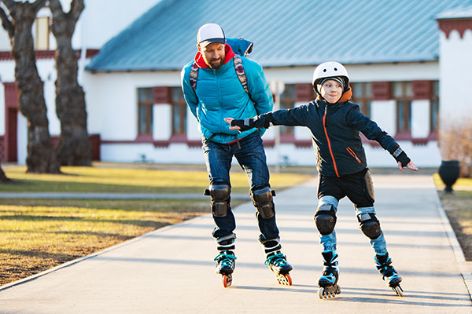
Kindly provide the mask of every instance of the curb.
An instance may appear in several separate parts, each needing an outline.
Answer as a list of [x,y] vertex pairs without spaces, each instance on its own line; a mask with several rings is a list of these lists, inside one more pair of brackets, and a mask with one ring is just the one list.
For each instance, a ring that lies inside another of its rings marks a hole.
[[456,260],[458,264],[460,273],[463,278],[465,285],[468,291],[470,300],[472,301],[472,273],[467,270],[465,257],[464,254],[453,229],[442,205],[439,198],[437,192],[435,202],[436,200],[437,209],[441,219],[442,224],[445,230],[449,243],[453,250]]

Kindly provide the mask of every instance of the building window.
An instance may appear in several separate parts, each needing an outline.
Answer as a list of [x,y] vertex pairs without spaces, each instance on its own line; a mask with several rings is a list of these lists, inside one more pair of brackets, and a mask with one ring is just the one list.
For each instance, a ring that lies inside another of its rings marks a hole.
[[154,102],[153,89],[151,88],[138,88],[138,136],[148,136],[152,137],[153,123],[153,106]]
[[433,133],[437,133],[439,129],[439,82],[434,80],[432,88],[433,87],[431,102],[430,115],[430,132]]
[[[285,87],[284,92],[281,94],[280,99],[280,109],[288,109],[293,108],[295,107],[296,99],[296,85],[294,84],[286,84]],[[279,126],[280,130],[280,135],[286,137],[293,137],[294,135],[294,127],[283,126]]]
[[181,87],[171,87],[171,94],[172,116],[172,136],[186,136],[187,109],[185,100],[183,94]]
[[35,39],[34,44],[35,46],[35,50],[46,50],[50,49],[50,44],[49,39],[51,30],[50,27],[50,18],[48,17],[38,17],[35,21]]
[[373,97],[372,88],[372,84],[369,82],[357,82],[351,84],[353,89],[353,101],[359,105],[362,113],[369,118],[371,115],[371,104]]
[[413,90],[411,82],[393,82],[393,94],[396,101],[396,131],[397,135],[411,134],[411,117],[412,119],[411,110],[411,103],[413,99]]

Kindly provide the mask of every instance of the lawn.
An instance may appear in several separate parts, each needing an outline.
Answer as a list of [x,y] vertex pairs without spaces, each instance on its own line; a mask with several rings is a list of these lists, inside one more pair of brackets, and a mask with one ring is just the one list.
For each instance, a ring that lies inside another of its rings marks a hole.
[[[62,167],[63,175],[42,174],[30,174],[25,172],[25,167],[17,166],[8,166],[3,168],[7,176],[14,180],[14,184],[0,184],[0,192],[84,192],[143,193],[201,193],[208,184],[208,176],[205,170],[188,170],[184,171],[178,170],[150,169],[95,167]],[[271,173],[271,184],[274,189],[282,189],[301,182],[313,177],[311,173],[306,174],[288,173]],[[248,180],[246,174],[236,167],[231,176],[232,192],[248,192]]]
[[94,252],[167,225],[177,223],[189,218],[208,212],[208,203],[202,200],[134,200],[130,201],[122,200],[115,201],[105,200],[32,200],[0,199],[0,261],[0,285],[37,273],[65,262]]
[[446,194],[443,192],[444,186],[440,180],[439,176],[435,173],[434,180],[437,187],[438,187],[440,199],[443,207],[455,232],[457,238],[461,246],[467,261],[472,261],[472,190],[470,189],[472,186],[472,178],[462,178],[457,181],[453,188],[456,190],[453,194]]
[[[0,285],[4,284],[32,275],[76,258],[81,257],[164,226],[177,223],[199,215],[209,213],[209,199],[203,197],[193,200],[179,199],[177,195],[173,200],[89,200],[85,198],[76,200],[42,199],[0,199]],[[49,175],[25,174],[25,167],[3,167],[8,177],[14,180],[14,184],[0,184],[0,192],[73,192],[176,193],[202,193],[208,182],[205,170],[194,169],[176,170],[97,167],[63,167],[64,175]],[[313,177],[309,175],[290,173],[276,173],[271,176],[272,188],[279,190]],[[248,192],[247,177],[243,172],[235,172],[232,176],[233,192]],[[242,201],[232,201],[232,206],[237,206]],[[207,233],[210,238],[211,229]]]

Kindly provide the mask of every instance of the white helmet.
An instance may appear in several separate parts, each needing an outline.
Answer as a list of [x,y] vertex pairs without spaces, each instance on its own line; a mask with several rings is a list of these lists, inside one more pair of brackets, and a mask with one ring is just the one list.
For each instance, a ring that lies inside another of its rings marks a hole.
[[319,93],[317,86],[321,81],[323,79],[331,77],[341,77],[345,80],[344,89],[345,90],[349,89],[349,76],[347,71],[341,63],[333,61],[329,61],[321,64],[317,66],[314,72],[313,77],[312,84],[314,89],[316,93]]

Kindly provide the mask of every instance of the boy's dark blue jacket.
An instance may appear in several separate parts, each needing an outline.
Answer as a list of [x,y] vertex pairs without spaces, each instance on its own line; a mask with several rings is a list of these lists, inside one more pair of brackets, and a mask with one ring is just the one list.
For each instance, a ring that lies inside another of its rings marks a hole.
[[368,139],[376,141],[392,155],[399,146],[395,140],[384,131],[374,122],[360,112],[358,105],[349,101],[335,104],[329,104],[324,100],[314,100],[308,104],[286,110],[280,110],[273,112],[259,115],[256,121],[256,127],[267,127],[270,122],[274,125],[305,126],[311,130],[313,141],[318,149],[318,171],[325,176],[341,176],[359,172],[367,168],[365,153],[359,133],[360,130]]

